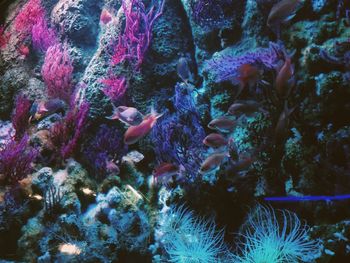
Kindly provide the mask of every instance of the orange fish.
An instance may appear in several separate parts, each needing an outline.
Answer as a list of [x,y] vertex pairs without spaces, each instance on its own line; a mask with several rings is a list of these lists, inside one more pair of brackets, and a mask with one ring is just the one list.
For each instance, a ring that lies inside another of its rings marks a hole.
[[255,65],[247,63],[241,65],[238,69],[238,75],[237,79],[239,83],[239,88],[236,95],[235,96],[236,98],[240,95],[244,88],[248,86],[250,88],[255,86],[261,77],[262,72],[261,71],[256,65]]
[[302,5],[304,1],[305,0],[282,0],[273,6],[269,14],[267,21],[267,25],[274,30],[278,37],[279,39],[280,31],[280,25],[287,22],[293,18]]
[[214,148],[219,148],[227,145],[228,144],[228,140],[220,134],[216,133],[212,133],[210,134],[204,138],[203,143],[207,146]]
[[180,167],[171,163],[162,163],[156,167],[153,173],[154,179],[156,183],[159,182],[165,183],[169,182],[172,178],[174,176],[179,174],[181,170]]
[[28,46],[24,45],[21,45],[18,49],[19,53],[26,58],[28,56],[30,52]]
[[224,133],[229,133],[233,131],[236,125],[236,121],[232,120],[231,118],[226,116],[222,116],[213,120],[208,124],[208,128],[217,130]]
[[145,116],[142,122],[138,125],[134,126],[130,126],[127,130],[124,135],[124,143],[128,145],[134,144],[135,143],[148,134],[156,123],[157,119],[161,117],[164,114],[158,114],[152,109],[151,113],[149,115]]
[[110,12],[108,10],[104,9],[103,9],[101,13],[100,20],[103,24],[107,24],[112,20],[112,16]]
[[275,130],[275,136],[277,141],[281,141],[284,137],[289,124],[289,116],[292,114],[296,107],[294,107],[290,109],[288,108],[287,101],[285,101],[284,108],[284,109],[280,115]]
[[232,115],[237,115],[244,114],[249,116],[251,115],[260,109],[261,105],[261,104],[256,101],[252,100],[238,100],[230,106],[228,110],[228,113]]
[[283,65],[279,71],[277,75],[275,83],[276,87],[277,94],[282,98],[286,98],[289,94],[292,86],[293,86],[294,82],[294,77],[293,79],[294,72],[294,68],[291,62],[291,58],[287,57]]
[[224,153],[215,153],[206,158],[202,164],[199,171],[201,174],[205,174],[213,171],[219,167],[223,162],[226,158],[230,156],[227,152],[222,152]]

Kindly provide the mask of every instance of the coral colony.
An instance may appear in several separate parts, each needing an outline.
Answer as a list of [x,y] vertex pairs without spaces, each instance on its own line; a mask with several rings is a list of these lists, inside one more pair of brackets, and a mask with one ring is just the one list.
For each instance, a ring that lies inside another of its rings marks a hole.
[[350,0],[40,0],[2,0],[0,7],[0,262],[28,262],[217,263],[350,263]]

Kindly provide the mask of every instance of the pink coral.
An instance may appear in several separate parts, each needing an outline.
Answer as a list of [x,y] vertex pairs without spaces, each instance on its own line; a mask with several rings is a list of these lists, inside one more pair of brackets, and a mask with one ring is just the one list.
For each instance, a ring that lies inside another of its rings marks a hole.
[[29,0],[23,7],[18,14],[15,19],[14,23],[15,27],[15,30],[20,33],[23,38],[25,38],[29,37],[32,31],[33,26],[42,18],[45,16],[45,11],[42,6],[41,4],[41,0]]
[[105,88],[102,90],[106,96],[108,96],[114,103],[123,97],[127,89],[126,80],[124,77],[119,77],[111,75],[107,78],[99,81],[104,84]]
[[46,20],[45,17],[41,17],[37,22],[32,28],[32,38],[33,46],[38,50],[40,50],[44,52],[51,46],[58,43],[56,33],[53,29],[49,28]]
[[162,13],[164,5],[164,0],[160,0],[157,11],[155,6],[152,6],[147,13],[143,0],[131,0],[128,5],[125,0],[122,1],[122,6],[126,19],[124,31],[123,33],[119,38],[112,57],[112,64],[115,65],[125,60],[128,60],[134,64],[136,68],[140,67],[144,59],[145,54],[150,44],[153,25],[156,19],[160,17]]
[[73,69],[72,62],[69,55],[68,48],[67,44],[56,44],[50,47],[49,47],[46,53],[44,63],[41,71],[43,79],[46,85],[47,91],[48,96],[52,98],[59,98],[69,103],[70,96],[72,93],[72,79]]

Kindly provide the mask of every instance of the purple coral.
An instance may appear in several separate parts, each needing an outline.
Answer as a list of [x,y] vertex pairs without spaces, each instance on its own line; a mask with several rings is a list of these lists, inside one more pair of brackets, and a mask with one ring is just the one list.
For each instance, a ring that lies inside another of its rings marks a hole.
[[205,137],[205,132],[200,122],[199,114],[197,112],[193,99],[192,94],[188,94],[188,90],[178,83],[175,88],[175,94],[172,100],[176,111],[175,113],[171,113],[167,112],[163,118],[159,119],[152,131],[152,140],[154,144],[155,152],[159,163],[168,162],[180,165],[182,165],[191,179],[195,179],[198,170],[202,161],[202,156],[205,149],[202,142]]
[[56,148],[60,155],[59,157],[63,160],[65,160],[73,155],[77,149],[84,130],[85,130],[87,122],[89,109],[89,103],[83,102],[78,108],[74,108],[70,110],[67,114],[64,119],[54,124],[50,131],[50,138],[53,145]]
[[222,55],[207,61],[205,68],[214,78],[214,81],[217,83],[230,80],[234,80],[238,75],[238,70],[241,65],[246,64],[254,64],[258,63],[269,69],[274,69],[280,60],[284,58],[283,48],[277,44],[271,43],[270,44],[269,48],[259,48],[254,51],[245,53],[245,54],[237,56],[227,55]]
[[25,134],[19,142],[14,141],[10,141],[0,152],[0,174],[2,174],[5,184],[9,184],[13,185],[17,184],[20,180],[24,179],[32,170],[32,163],[35,159],[38,153],[37,150],[30,147],[28,148],[29,136]]
[[16,97],[15,109],[12,115],[12,124],[16,132],[15,133],[15,140],[17,141],[21,139],[25,133],[28,127],[28,125],[30,114],[31,103],[29,99],[27,99],[27,97],[23,95],[20,95]]
[[43,79],[46,85],[47,91],[48,96],[52,98],[58,98],[63,100],[69,102],[73,89],[72,81],[73,67],[72,62],[69,55],[68,49],[68,45],[66,44],[57,44],[52,46],[48,48],[46,53],[44,63],[41,71]]
[[123,142],[123,134],[119,130],[114,127],[109,127],[105,124],[100,126],[98,132],[89,144],[87,144],[84,150],[84,155],[90,166],[98,178],[103,178],[107,173],[107,163],[110,161],[116,162],[120,160],[125,153],[127,149]]
[[42,16],[32,28],[32,38],[33,46],[38,50],[43,51],[41,52],[46,52],[49,47],[52,46],[58,42],[57,38],[56,33],[53,29],[49,28],[46,20],[44,16]]
[[159,0],[158,6],[152,5],[148,11],[147,10],[142,0],[131,0],[128,5],[126,0],[122,0],[122,6],[126,20],[123,34],[119,38],[112,57],[112,64],[115,65],[125,60],[127,60],[134,64],[136,68],[140,67],[144,59],[145,54],[150,44],[152,29],[155,21],[162,15],[164,4],[164,0]]

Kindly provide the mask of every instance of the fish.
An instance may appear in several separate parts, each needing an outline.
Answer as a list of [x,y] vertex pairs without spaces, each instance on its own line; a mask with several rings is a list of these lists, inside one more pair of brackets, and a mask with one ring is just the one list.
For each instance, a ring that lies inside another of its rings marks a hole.
[[251,88],[255,86],[258,82],[260,79],[262,74],[262,70],[256,65],[248,63],[244,63],[237,69],[238,73],[237,79],[239,86],[238,90],[235,96],[237,98],[241,93],[245,87]]
[[201,165],[199,172],[201,174],[205,174],[213,171],[219,167],[223,162],[224,160],[230,156],[229,153],[225,152],[221,152],[223,153],[215,153],[206,158]]
[[287,101],[285,101],[284,108],[282,112],[279,117],[275,130],[275,137],[277,141],[281,141],[285,136],[285,134],[289,124],[289,117],[293,112],[295,110],[296,106],[289,109],[288,106]]
[[22,46],[19,46],[18,50],[20,54],[21,55],[25,58],[29,55],[30,51],[28,47],[29,46],[24,45],[20,45]]
[[178,61],[177,66],[177,72],[178,76],[182,79],[185,84],[188,84],[189,81],[192,80],[192,74],[189,67],[188,62],[188,61],[185,57],[181,57]]
[[258,102],[254,100],[238,100],[230,106],[228,110],[228,113],[232,115],[239,115],[244,114],[249,116],[256,112],[261,108],[261,104]]
[[163,163],[159,165],[154,169],[153,174],[155,182],[156,183],[160,182],[165,183],[169,182],[172,178],[174,176],[178,175],[180,171],[180,167],[177,165],[170,163]]
[[217,130],[224,133],[229,133],[233,131],[236,125],[236,121],[233,120],[229,117],[225,116],[221,116],[213,120],[208,124],[208,128],[215,130]]
[[291,62],[291,58],[287,57],[283,65],[279,71],[276,77],[275,85],[277,94],[282,98],[286,98],[289,94],[292,86],[293,86],[294,82],[294,76],[293,78],[294,72],[294,67]]
[[247,155],[243,155],[245,156],[240,156],[239,160],[235,162],[234,167],[234,168],[236,171],[240,171],[248,169],[251,165],[256,159],[255,157]]
[[282,0],[274,5],[271,10],[268,16],[267,23],[268,26],[275,31],[279,39],[280,31],[280,25],[289,21],[295,16],[297,11],[301,8],[303,3],[304,3],[304,0]]
[[120,172],[120,170],[117,164],[112,160],[106,160],[106,171],[109,173],[114,173],[119,174]]
[[212,148],[219,148],[227,145],[228,144],[228,140],[223,136],[220,134],[216,133],[212,133],[210,134],[204,138],[203,143],[204,144]]
[[140,124],[135,126],[130,126],[127,130],[124,135],[124,144],[129,145],[133,144],[137,142],[144,137],[149,133],[156,123],[157,119],[158,119],[164,114],[159,114],[155,112],[153,108],[152,107],[151,113],[144,117],[144,118]]
[[129,126],[134,126],[138,125],[142,122],[144,117],[137,109],[132,107],[123,106],[115,107],[112,103],[113,107],[113,112],[112,116],[108,117],[105,118],[113,120],[118,120],[118,119],[125,124]]
[[29,121],[35,120],[39,120],[54,113],[59,112],[64,112],[67,108],[67,103],[60,99],[51,99],[47,101],[44,101],[34,102],[31,107],[30,112],[30,116]]
[[107,24],[112,20],[112,16],[110,12],[106,9],[103,9],[101,13],[100,20],[102,23],[106,25]]

